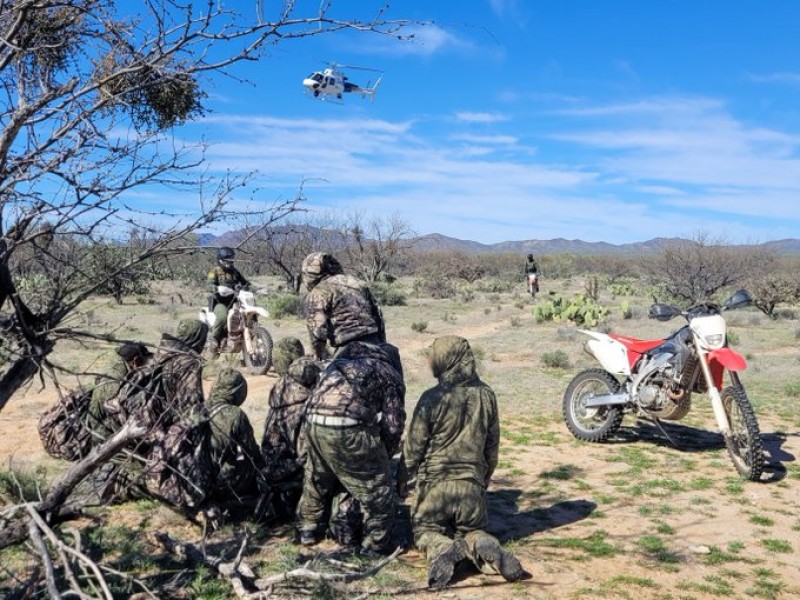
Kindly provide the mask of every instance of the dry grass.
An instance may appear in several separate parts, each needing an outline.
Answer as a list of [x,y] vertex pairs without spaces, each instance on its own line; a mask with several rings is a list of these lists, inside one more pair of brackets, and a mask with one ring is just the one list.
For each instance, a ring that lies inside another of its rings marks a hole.
[[[610,444],[591,446],[573,440],[561,422],[560,405],[564,389],[577,371],[592,364],[582,350],[582,336],[566,324],[536,324],[522,284],[514,293],[462,295],[454,300],[409,299],[407,306],[385,308],[389,339],[401,349],[407,380],[409,413],[423,390],[433,384],[425,364],[424,351],[438,335],[459,334],[469,339],[479,357],[481,375],[498,393],[503,427],[500,466],[489,494],[491,530],[517,553],[535,576],[525,584],[497,586],[497,578],[476,575],[459,579],[450,597],[465,598],[792,598],[800,594],[800,544],[799,499],[793,488],[800,476],[794,457],[800,450],[800,413],[793,392],[800,370],[796,321],[761,319],[747,310],[736,314],[737,350],[748,356],[751,367],[743,376],[758,413],[771,457],[777,468],[773,483],[749,484],[737,479],[713,426],[713,416],[703,397],[696,399],[694,410],[682,424],[667,426],[682,448],[672,448],[651,424],[627,420],[620,436]],[[52,476],[61,466],[41,453],[35,431],[36,414],[52,400],[52,392],[33,389],[0,414],[0,427],[9,434],[0,439],[0,463],[12,457],[20,467],[45,467]],[[179,317],[196,315],[196,307],[170,302],[171,293],[161,293],[152,304],[115,305],[97,301],[92,318],[126,335],[152,342]],[[425,598],[425,565],[418,553],[410,552],[394,567],[359,589],[379,597]],[[618,300],[601,288],[600,301],[611,308],[610,329],[644,338],[664,337],[672,326],[644,319],[646,298],[629,298],[632,318],[626,319]],[[273,571],[298,560],[288,532],[265,538],[253,562]],[[102,346],[60,347],[58,357],[65,366],[81,370],[102,367]],[[268,389],[274,380],[270,376],[251,380],[251,394],[245,405],[257,432],[263,427]],[[229,591],[207,573],[197,573],[187,597],[224,598]],[[104,520],[136,531],[143,514],[134,504],[103,511]],[[275,339],[290,335],[305,338],[303,323],[292,317],[268,324]],[[542,298],[552,289],[564,295],[580,291],[580,282],[544,282]],[[542,354],[563,351],[572,367],[566,369],[543,366]],[[203,305],[203,293],[184,290],[181,295]],[[184,523],[165,520],[160,526],[187,531]]]

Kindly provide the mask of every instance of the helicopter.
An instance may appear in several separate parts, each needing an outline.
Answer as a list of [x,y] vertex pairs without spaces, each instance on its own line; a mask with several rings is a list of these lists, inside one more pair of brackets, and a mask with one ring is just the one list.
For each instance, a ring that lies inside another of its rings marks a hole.
[[303,80],[303,85],[315,98],[324,99],[334,98],[341,101],[344,94],[352,93],[359,94],[364,98],[368,96],[373,100],[382,80],[382,74],[372,86],[368,83],[366,87],[362,87],[349,81],[348,77],[339,69],[345,68],[382,73],[380,70],[363,67],[357,67],[330,63],[328,67],[322,71],[315,71]]

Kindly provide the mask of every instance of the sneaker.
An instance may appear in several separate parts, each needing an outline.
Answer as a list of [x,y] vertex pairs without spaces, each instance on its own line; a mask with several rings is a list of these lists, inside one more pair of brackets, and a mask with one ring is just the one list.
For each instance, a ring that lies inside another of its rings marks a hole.
[[475,551],[482,560],[494,568],[507,582],[514,582],[529,578],[531,575],[522,566],[518,559],[511,553],[502,548],[497,541],[484,538],[478,541],[475,546]]
[[318,537],[314,531],[301,530],[299,534],[299,543],[302,545],[307,547],[316,545],[320,541]]
[[466,546],[463,540],[459,539],[453,542],[450,546],[437,556],[431,564],[429,570],[428,583],[428,587],[433,590],[440,590],[446,587],[452,579],[456,565],[467,557]]

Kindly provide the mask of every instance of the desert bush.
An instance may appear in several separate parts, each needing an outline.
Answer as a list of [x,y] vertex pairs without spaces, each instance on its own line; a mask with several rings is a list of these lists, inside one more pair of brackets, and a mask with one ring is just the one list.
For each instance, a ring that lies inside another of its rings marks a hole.
[[735,346],[741,344],[741,338],[739,334],[729,329],[727,333],[727,341],[730,346]]
[[497,297],[494,301],[499,301],[499,294],[511,292],[520,281],[520,277],[513,278],[500,278],[494,277],[478,280],[473,286],[475,290],[484,293],[492,294],[493,297]]
[[633,319],[634,313],[629,301],[627,300],[623,300],[620,306],[621,312],[623,319],[628,320]]
[[609,310],[584,294],[576,294],[570,301],[561,296],[557,296],[536,308],[533,313],[538,324],[548,321],[561,322],[568,321],[580,326],[595,327],[609,314]]
[[428,321],[415,321],[411,323],[411,328],[414,332],[419,333],[423,333],[427,331],[428,325]]
[[586,280],[584,284],[584,288],[588,297],[595,302],[599,300],[599,282],[597,277],[591,277]]
[[800,276],[792,272],[777,272],[775,273],[766,273],[756,278],[749,286],[754,305],[768,317],[775,319],[780,315],[776,311],[778,304],[800,302]]
[[518,317],[512,317],[510,320],[510,326],[516,328],[521,327],[522,323],[520,318]]
[[405,292],[397,283],[373,282],[370,287],[377,301],[383,306],[405,306],[407,302],[407,298]]
[[565,369],[570,368],[571,364],[568,356],[563,350],[554,350],[556,351],[546,352],[542,354],[540,359],[543,365],[548,368]]
[[294,294],[276,294],[269,297],[266,302],[267,309],[272,317],[276,319],[280,319],[291,316],[301,318],[305,318],[305,309],[304,302],[302,297]]
[[578,333],[576,329],[572,327],[559,327],[557,330],[557,336],[562,340],[571,341],[577,339]]
[[631,283],[627,282],[619,282],[608,285],[608,290],[614,298],[622,296],[623,297],[628,297],[637,295],[638,291]]
[[464,303],[470,303],[474,301],[475,297],[475,292],[470,289],[466,288],[459,291],[459,300]]
[[416,297],[428,297],[436,299],[451,299],[455,298],[458,292],[458,286],[451,280],[446,278],[424,277],[415,280],[413,286],[413,292]]
[[800,383],[792,382],[785,385],[784,391],[786,395],[791,398],[796,398],[800,397]]

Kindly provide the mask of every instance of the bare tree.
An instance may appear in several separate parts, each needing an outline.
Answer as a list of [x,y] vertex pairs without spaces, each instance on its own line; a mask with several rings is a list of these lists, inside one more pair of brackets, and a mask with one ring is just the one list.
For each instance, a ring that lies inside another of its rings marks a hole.
[[797,273],[787,271],[783,272],[770,272],[755,274],[748,286],[754,305],[766,315],[773,319],[777,318],[776,310],[779,304],[792,303],[800,300],[800,277]]
[[353,213],[341,222],[338,228],[343,257],[348,266],[355,271],[358,276],[368,281],[375,281],[408,258],[409,253],[413,247],[415,242],[413,233],[408,222],[397,214],[385,217],[366,218],[363,213]]
[[711,238],[708,234],[701,232],[691,240],[684,240],[670,244],[657,254],[651,257],[646,257],[641,261],[642,274],[646,281],[662,290],[669,297],[691,304],[712,300],[717,293],[724,289],[738,284],[758,269],[765,271],[770,271],[777,257],[767,249],[752,247],[743,248],[730,245],[726,240]]
[[[280,3],[273,16],[265,15],[263,2],[253,2],[251,16],[236,12],[223,2],[184,3],[176,0],[144,0],[136,5],[136,17],[124,15],[131,5],[109,0],[0,0],[0,308],[7,311],[0,321],[3,362],[0,366],[0,408],[37,373],[56,377],[56,366],[47,360],[58,340],[96,334],[69,327],[69,320],[89,297],[119,274],[160,259],[196,249],[180,243],[194,232],[215,222],[243,218],[230,204],[231,194],[247,185],[248,178],[203,171],[203,146],[183,144],[170,135],[173,128],[202,115],[206,74],[225,72],[237,62],[256,59],[270,46],[287,41],[348,29],[400,36],[405,23],[385,20],[385,7],[365,20],[337,19],[327,1],[308,12],[294,1]],[[92,246],[108,242],[144,220],[159,221],[164,227],[153,240],[100,273],[91,268]],[[190,192],[200,199],[196,210],[143,210],[132,201],[130,191],[143,187],[169,189],[171,194]],[[293,199],[254,207],[250,213],[273,223],[295,210]],[[42,285],[33,295],[22,292],[20,280],[34,275]]]

